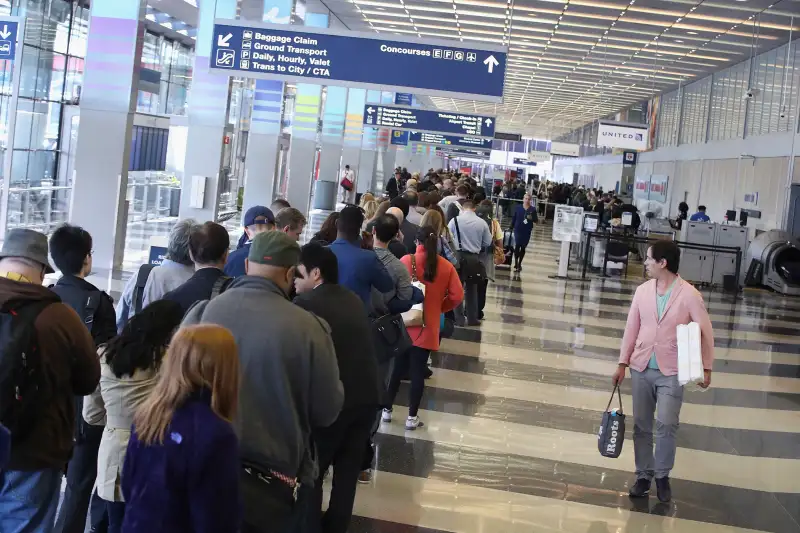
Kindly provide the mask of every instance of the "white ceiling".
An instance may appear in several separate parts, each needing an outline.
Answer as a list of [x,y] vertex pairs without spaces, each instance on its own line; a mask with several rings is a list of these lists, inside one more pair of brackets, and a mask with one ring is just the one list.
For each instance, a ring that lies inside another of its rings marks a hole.
[[449,38],[509,45],[509,62],[502,105],[437,97],[426,98],[427,103],[442,109],[498,115],[498,130],[517,132],[537,138],[555,138],[560,134],[670,88],[747,59],[755,51],[765,51],[787,42],[794,14],[794,33],[800,29],[800,0],[369,0],[312,0],[325,6],[349,29],[424,38]]
[[[424,103],[441,109],[498,115],[498,131],[511,131],[537,138],[552,138],[669,89],[750,58],[751,54],[769,50],[788,41],[793,23],[793,38],[800,38],[800,0],[306,0],[307,11],[329,10],[333,13],[332,25],[358,31],[503,44],[510,46],[503,104],[498,104],[423,96]],[[147,4],[193,26],[197,23],[195,0],[149,0]]]

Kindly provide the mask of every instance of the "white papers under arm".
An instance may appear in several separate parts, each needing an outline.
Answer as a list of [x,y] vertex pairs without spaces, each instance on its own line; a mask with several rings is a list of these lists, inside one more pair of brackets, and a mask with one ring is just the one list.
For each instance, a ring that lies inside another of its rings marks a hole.
[[690,382],[690,340],[689,329],[687,325],[677,325],[678,369],[678,380],[681,385],[685,385]]
[[701,340],[701,332],[699,324],[695,322],[691,322],[688,326],[689,335],[690,373],[689,377],[691,382],[696,383],[704,380]]

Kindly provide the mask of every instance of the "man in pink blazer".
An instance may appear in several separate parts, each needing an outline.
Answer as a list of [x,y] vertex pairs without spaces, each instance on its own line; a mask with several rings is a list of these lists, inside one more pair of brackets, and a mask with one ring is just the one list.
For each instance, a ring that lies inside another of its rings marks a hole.
[[[658,499],[665,503],[671,500],[669,474],[674,465],[676,450],[676,435],[683,398],[683,387],[678,383],[677,342],[677,326],[695,321],[700,325],[704,380],[701,386],[706,389],[710,384],[713,359],[714,339],[712,325],[701,294],[691,285],[678,276],[680,250],[673,241],[658,241],[649,248],[644,268],[651,279],[637,288],[631,305],[623,338],[618,368],[613,377],[614,384],[621,384],[625,377],[627,366],[631,369],[634,422],[634,448],[637,480],[630,490],[630,497],[646,497],[649,493],[652,480],[655,476]],[[655,455],[653,448],[655,415]]]

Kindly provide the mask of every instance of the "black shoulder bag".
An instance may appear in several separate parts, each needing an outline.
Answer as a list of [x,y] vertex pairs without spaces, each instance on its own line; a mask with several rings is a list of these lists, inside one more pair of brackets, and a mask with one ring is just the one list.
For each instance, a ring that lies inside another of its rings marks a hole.
[[467,281],[474,282],[483,281],[486,277],[486,272],[485,267],[480,259],[479,254],[467,252],[462,249],[460,229],[458,221],[458,217],[454,218],[458,248],[457,253],[459,260],[459,275],[461,280],[465,282]]

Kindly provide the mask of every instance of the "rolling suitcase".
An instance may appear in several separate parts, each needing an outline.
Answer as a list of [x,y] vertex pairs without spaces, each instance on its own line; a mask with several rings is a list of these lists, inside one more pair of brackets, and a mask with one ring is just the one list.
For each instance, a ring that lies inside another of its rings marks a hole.
[[513,238],[513,233],[511,229],[504,231],[503,238],[503,246],[504,250],[505,258],[503,265],[506,266],[511,267],[513,260],[514,253]]

